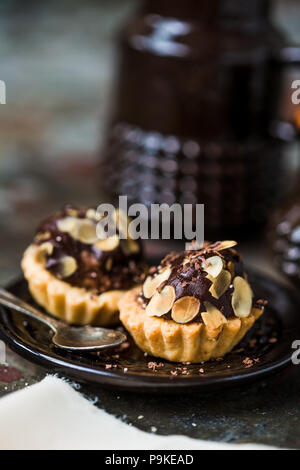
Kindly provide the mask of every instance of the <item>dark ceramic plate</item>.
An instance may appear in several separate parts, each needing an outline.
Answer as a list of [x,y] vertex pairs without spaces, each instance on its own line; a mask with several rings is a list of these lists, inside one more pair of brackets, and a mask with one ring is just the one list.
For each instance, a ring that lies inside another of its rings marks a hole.
[[[0,309],[0,337],[15,351],[29,360],[44,366],[51,371],[83,381],[117,389],[124,389],[145,392],[172,392],[202,390],[214,390],[251,381],[275,372],[291,363],[292,344],[294,340],[300,338],[300,321],[299,317],[300,301],[296,294],[272,280],[258,275],[251,275],[256,297],[270,299],[265,313],[235,350],[223,359],[201,364],[186,365],[172,363],[146,356],[134,345],[131,339],[123,348],[99,353],[77,353],[66,352],[55,347],[51,342],[51,331],[41,323],[28,318],[2,307]],[[27,301],[32,302],[25,280],[22,280],[9,287],[11,291]]]

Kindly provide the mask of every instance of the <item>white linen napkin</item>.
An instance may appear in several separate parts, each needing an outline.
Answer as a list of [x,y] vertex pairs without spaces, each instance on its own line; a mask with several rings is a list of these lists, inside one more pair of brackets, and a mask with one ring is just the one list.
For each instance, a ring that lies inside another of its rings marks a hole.
[[75,449],[134,450],[159,450],[250,449],[266,449],[266,447],[255,445],[234,445],[198,440],[179,435],[161,436],[151,433],[147,433],[125,423],[95,406],[67,383],[53,376],[48,376],[41,382],[19,391],[13,393],[0,399],[0,449],[4,450],[51,449],[64,449],[71,450]]

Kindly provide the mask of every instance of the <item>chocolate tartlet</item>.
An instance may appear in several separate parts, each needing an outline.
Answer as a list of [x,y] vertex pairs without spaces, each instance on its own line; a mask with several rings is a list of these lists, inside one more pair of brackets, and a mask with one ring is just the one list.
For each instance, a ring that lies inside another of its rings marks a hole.
[[144,284],[128,292],[120,302],[120,319],[141,349],[152,355],[173,361],[198,363],[223,356],[234,348],[264,311],[265,300],[254,301],[253,293],[244,270],[241,255],[233,248],[237,243],[229,240],[212,244],[205,242],[202,249],[169,254],[158,267],[151,268]]
[[[146,267],[141,260],[141,244],[129,238],[125,215],[116,210],[116,234],[109,238],[100,241],[97,235],[97,224],[100,219],[95,209],[89,209],[66,206],[60,211],[50,216],[39,226],[34,241],[25,252],[22,262],[22,268],[30,290],[35,300],[53,315],[73,324],[91,324],[101,326],[112,325],[118,321],[118,302],[127,290],[143,282],[146,276]],[[120,235],[126,231],[127,239]]]

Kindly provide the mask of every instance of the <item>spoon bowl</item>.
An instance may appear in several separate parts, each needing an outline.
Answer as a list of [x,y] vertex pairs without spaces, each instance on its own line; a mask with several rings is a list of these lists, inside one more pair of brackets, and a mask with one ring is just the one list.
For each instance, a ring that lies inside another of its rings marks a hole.
[[66,325],[62,325],[57,328],[56,332],[52,338],[53,343],[60,348],[79,351],[80,350],[99,350],[119,346],[127,339],[125,334],[121,332],[108,329],[88,326],[80,327],[73,327]]
[[0,304],[38,320],[50,327],[54,334],[52,338],[53,343],[58,347],[64,349],[76,351],[86,351],[101,350],[109,348],[117,347],[127,340],[126,334],[119,331],[105,328],[86,326],[77,327],[69,325],[63,322],[46,315],[39,310],[4,289],[0,288]]

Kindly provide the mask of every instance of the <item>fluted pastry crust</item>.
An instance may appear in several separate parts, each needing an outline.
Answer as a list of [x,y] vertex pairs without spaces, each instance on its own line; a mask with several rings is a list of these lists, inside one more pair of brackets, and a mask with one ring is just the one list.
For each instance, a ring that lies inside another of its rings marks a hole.
[[75,287],[57,278],[46,269],[38,246],[34,245],[30,245],[24,254],[22,261],[22,268],[31,293],[36,302],[42,306],[50,313],[56,317],[66,321],[71,324],[84,325],[88,324],[100,326],[109,326],[118,323],[119,319],[119,314],[118,304],[126,291],[120,290],[113,290],[96,295],[84,288]]
[[141,291],[141,287],[137,287],[128,292],[121,300],[119,304],[120,310],[120,319],[124,326],[129,331],[137,345],[144,351],[151,355],[176,362],[188,362],[197,363],[210,360],[210,359],[222,357],[233,349],[237,345],[254,323],[263,314],[263,309],[256,308],[252,308],[250,315],[246,318],[229,318],[227,323],[215,329],[210,329],[203,323],[197,322],[193,322],[186,324],[179,324],[171,320],[154,316],[150,317],[146,315],[145,310],[137,301],[137,297]]

